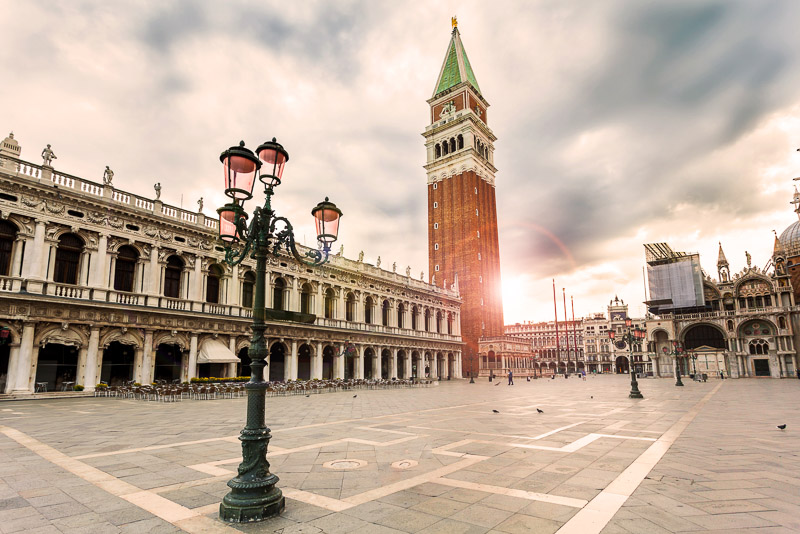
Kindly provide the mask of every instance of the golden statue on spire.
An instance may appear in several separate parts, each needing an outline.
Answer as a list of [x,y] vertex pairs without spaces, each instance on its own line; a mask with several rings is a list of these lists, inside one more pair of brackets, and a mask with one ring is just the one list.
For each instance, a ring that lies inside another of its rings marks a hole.
[[454,29],[457,28],[458,23],[457,18],[458,17],[454,16],[452,17],[451,18],[451,22],[452,26]]

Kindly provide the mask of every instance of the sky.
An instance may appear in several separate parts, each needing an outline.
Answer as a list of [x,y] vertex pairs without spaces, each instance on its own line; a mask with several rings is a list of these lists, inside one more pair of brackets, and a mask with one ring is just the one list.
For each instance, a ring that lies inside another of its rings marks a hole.
[[774,236],[797,219],[789,204],[800,163],[800,39],[796,39],[800,2],[727,0],[473,2],[320,1],[140,2],[0,0],[0,135],[13,131],[26,160],[39,163],[42,148],[49,142],[57,155],[56,170],[101,182],[106,164],[114,170],[116,188],[152,198],[154,182],[161,182],[163,202],[193,210],[202,195],[207,216],[224,203],[219,152],[243,139],[250,148],[276,136],[291,156],[274,202],[277,211],[293,220],[300,241],[315,242],[310,209],[327,195],[344,211],[339,234],[345,257],[356,258],[362,249],[368,262],[427,272],[427,200],[423,130],[429,123],[429,105],[450,36],[450,16],[457,15],[463,43],[489,108],[489,124],[496,136],[495,162],[505,323],[553,319],[552,280],[556,282],[561,320],[563,287],[574,300],[575,317],[603,311],[615,294],[630,304],[633,316],[644,314],[644,242],[668,242],[674,250],[700,253],[705,272],[715,277],[719,241],[735,273],[745,266],[745,250],[761,268],[769,262]]

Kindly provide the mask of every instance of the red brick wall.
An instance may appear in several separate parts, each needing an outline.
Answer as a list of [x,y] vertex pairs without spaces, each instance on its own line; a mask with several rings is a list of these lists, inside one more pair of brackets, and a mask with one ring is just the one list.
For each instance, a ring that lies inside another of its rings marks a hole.
[[[448,285],[452,284],[457,273],[462,301],[461,312],[462,337],[469,347],[477,352],[477,340],[482,336],[503,336],[503,321],[495,189],[471,171],[428,185],[429,241],[429,272],[436,277],[436,285],[441,287],[446,279]],[[438,229],[434,229],[434,223],[438,223]]]

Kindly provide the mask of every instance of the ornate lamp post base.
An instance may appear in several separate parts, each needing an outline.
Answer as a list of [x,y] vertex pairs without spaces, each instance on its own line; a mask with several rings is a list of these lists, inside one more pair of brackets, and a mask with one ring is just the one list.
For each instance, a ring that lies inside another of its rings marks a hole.
[[629,398],[633,398],[642,399],[643,397],[642,393],[638,390],[638,385],[634,385],[631,390],[629,394]]
[[[231,489],[220,504],[219,517],[222,521],[242,523],[259,521],[279,514],[285,507],[285,500],[280,489],[275,486],[280,479],[269,471],[269,463],[266,458],[271,435],[268,428],[264,425],[266,383],[262,382],[246,383],[248,396],[247,413],[247,424],[238,437],[242,443],[243,460],[238,469],[238,475],[226,483]],[[261,375],[263,371],[258,369],[257,374]]]

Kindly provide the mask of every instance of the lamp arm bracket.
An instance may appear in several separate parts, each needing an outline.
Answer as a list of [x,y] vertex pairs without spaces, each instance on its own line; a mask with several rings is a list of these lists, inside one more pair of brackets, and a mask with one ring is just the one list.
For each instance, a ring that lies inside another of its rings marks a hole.
[[[292,226],[289,220],[284,217],[274,217],[270,225],[270,234],[274,234],[275,240],[273,247],[273,254],[277,255],[281,245],[299,262],[307,266],[318,266],[327,262],[329,258],[327,247],[321,251],[310,249],[303,256],[297,250]],[[282,230],[276,232],[276,226],[280,221],[284,226]]]

